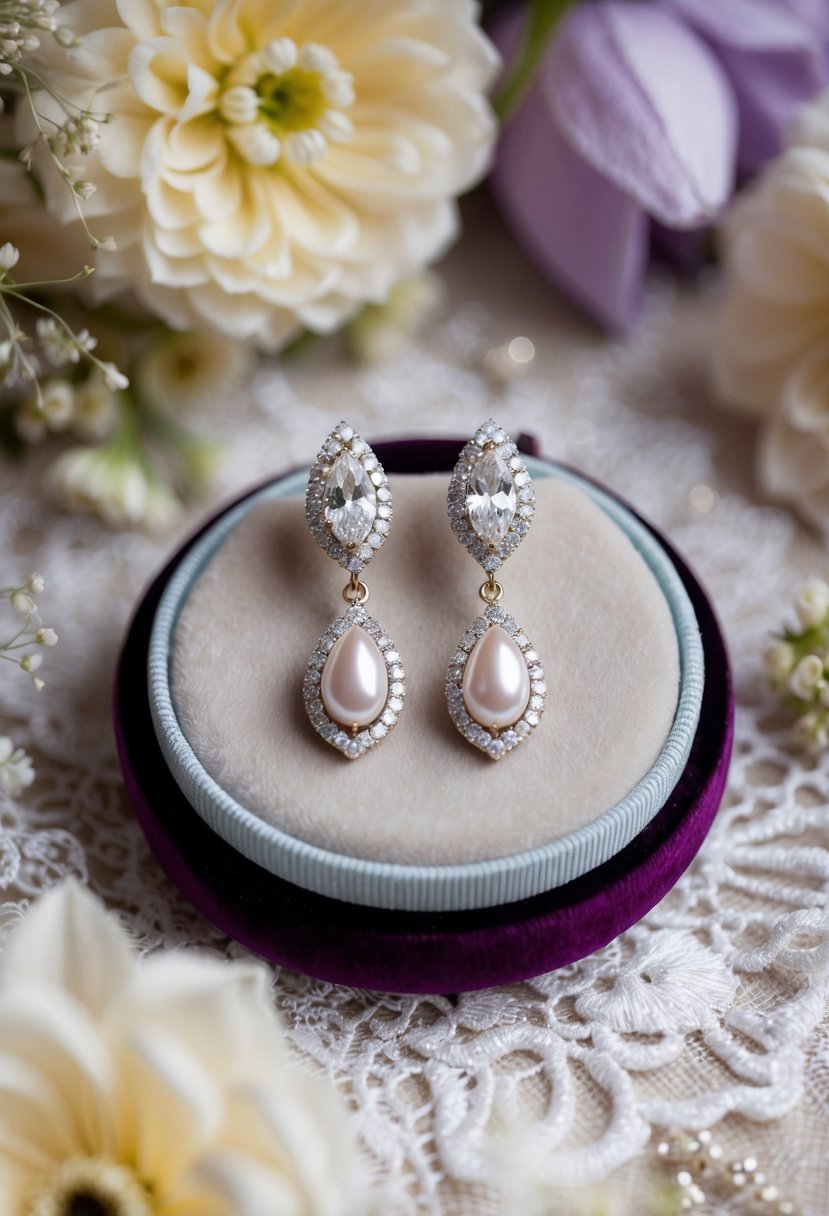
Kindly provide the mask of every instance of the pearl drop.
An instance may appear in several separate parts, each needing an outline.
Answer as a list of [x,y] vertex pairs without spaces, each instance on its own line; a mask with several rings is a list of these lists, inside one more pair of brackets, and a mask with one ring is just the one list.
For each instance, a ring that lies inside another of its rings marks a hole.
[[346,728],[368,726],[380,715],[388,697],[388,674],[384,658],[370,636],[359,626],[353,625],[334,644],[325,663],[320,681],[320,694],[326,713],[331,720]]
[[513,638],[497,625],[489,627],[473,648],[466,665],[463,681],[463,697],[468,713],[481,726],[501,729],[514,725],[526,709],[530,696],[530,678],[524,658]]

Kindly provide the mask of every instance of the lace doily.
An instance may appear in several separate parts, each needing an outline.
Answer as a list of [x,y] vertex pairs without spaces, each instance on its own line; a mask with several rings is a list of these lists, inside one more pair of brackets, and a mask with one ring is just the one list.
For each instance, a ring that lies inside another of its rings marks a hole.
[[[392,365],[358,370],[327,348],[308,362],[262,369],[245,398],[208,423],[232,445],[223,491],[229,494],[274,470],[308,462],[347,401],[349,418],[370,438],[416,432],[467,435],[491,412],[512,430],[538,434],[544,450],[603,480],[669,533],[706,583],[723,620],[734,663],[738,702],[736,746],[726,802],[699,857],[671,895],[637,926],[590,959],[522,985],[449,998],[397,997],[344,989],[285,972],[275,974],[274,996],[296,1047],[331,1073],[348,1097],[357,1131],[384,1186],[383,1213],[521,1212],[517,1179],[535,1176],[558,1188],[602,1178],[630,1162],[618,1185],[635,1190],[654,1162],[654,1127],[721,1125],[720,1138],[736,1154],[751,1149],[781,1190],[808,1216],[824,1212],[829,1110],[829,1041],[821,1024],[829,980],[829,774],[826,763],[797,755],[762,683],[757,657],[769,630],[778,626],[799,577],[820,570],[818,551],[787,514],[751,500],[751,428],[718,411],[705,385],[706,301],[676,295],[669,284],[654,282],[644,324],[626,343],[600,339],[554,299],[509,246],[494,254],[486,214],[478,232],[474,220],[447,270],[453,303],[435,330]],[[12,672],[0,682],[1,726],[35,757],[38,781],[16,801],[0,796],[2,928],[12,925],[30,898],[71,872],[129,919],[147,947],[188,943],[231,955],[243,954],[189,908],[158,869],[124,798],[110,721],[110,689],[119,643],[138,594],[175,540],[109,533],[94,521],[54,513],[42,491],[37,457],[16,473],[4,468],[0,507],[0,545],[5,583],[39,569],[48,581],[40,606],[61,637],[43,670],[49,688],[39,695]],[[480,370],[480,353],[522,332],[533,339],[539,352],[530,371],[497,393]],[[497,1198],[508,1175],[511,1199]]]

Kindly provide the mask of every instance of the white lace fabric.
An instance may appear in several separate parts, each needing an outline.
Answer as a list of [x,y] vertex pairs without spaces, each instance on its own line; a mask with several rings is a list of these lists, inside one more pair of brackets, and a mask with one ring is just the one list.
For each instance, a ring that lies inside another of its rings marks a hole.
[[[304,363],[265,366],[244,396],[208,424],[233,444],[223,491],[228,495],[271,473],[308,461],[342,412],[369,439],[407,434],[467,436],[490,413],[511,430],[537,434],[543,451],[600,478],[666,531],[703,579],[721,616],[731,651],[738,704],[735,751],[725,801],[700,855],[671,894],[638,925],[590,958],[524,984],[452,997],[400,997],[348,989],[276,970],[273,995],[296,1047],[328,1071],[349,1097],[354,1125],[384,1187],[383,1212],[400,1214],[527,1213],[497,1190],[534,1174],[558,1188],[614,1176],[619,1212],[640,1212],[657,1171],[654,1128],[715,1126],[728,1157],[752,1152],[773,1184],[807,1216],[825,1214],[829,1123],[829,1038],[824,1017],[829,979],[829,768],[797,753],[761,677],[759,657],[770,630],[780,624],[800,577],[827,572],[820,548],[786,512],[755,501],[750,474],[751,427],[720,411],[705,383],[707,301],[655,281],[643,325],[626,342],[600,338],[554,298],[507,243],[492,261],[491,217],[478,206],[447,269],[452,303],[435,329],[394,364],[359,370],[330,348]],[[156,865],[126,800],[114,747],[109,698],[119,644],[137,597],[175,542],[109,532],[93,520],[59,514],[45,499],[39,455],[19,469],[0,471],[0,550],[5,584],[38,569],[47,579],[41,616],[61,634],[42,671],[49,687],[39,696],[11,668],[0,682],[0,727],[34,755],[38,780],[16,800],[0,797],[0,930],[8,930],[32,898],[67,874],[77,875],[132,924],[147,949],[188,944],[235,956],[244,954],[191,909]],[[532,338],[539,352],[529,372],[497,392],[479,369],[481,352],[520,333]],[[749,1211],[740,1195],[717,1211]]]

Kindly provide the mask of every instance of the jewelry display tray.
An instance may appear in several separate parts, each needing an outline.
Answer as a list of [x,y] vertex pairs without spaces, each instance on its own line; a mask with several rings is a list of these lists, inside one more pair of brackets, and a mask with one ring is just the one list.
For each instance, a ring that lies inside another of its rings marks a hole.
[[[397,992],[450,993],[528,979],[588,955],[625,930],[663,898],[695,857],[719,806],[725,783],[733,736],[733,700],[726,649],[714,612],[701,585],[669,543],[622,502],[572,472],[551,466],[598,496],[620,517],[625,517],[670,569],[694,622],[693,640],[700,652],[697,705],[692,717],[685,713],[686,742],[662,798],[626,835],[604,834],[622,847],[608,846],[595,866],[585,861],[570,881],[560,861],[578,854],[577,841],[552,842],[550,848],[533,851],[534,866],[511,867],[517,881],[498,879],[499,859],[485,868],[485,884],[473,874],[459,907],[440,894],[441,866],[380,866],[386,887],[367,887],[353,858],[328,856],[322,869],[300,842],[288,841],[283,853],[254,828],[251,814],[225,820],[227,798],[196,797],[175,765],[179,744],[166,738],[148,675],[159,628],[159,614],[185,567],[226,518],[263,494],[260,486],[210,520],[180,548],[146,591],[130,626],[120,658],[114,693],[115,731],[128,794],[154,854],[173,882],[207,919],[264,958],[331,982]],[[407,440],[373,445],[388,474],[450,472],[462,443],[454,440]],[[691,692],[681,686],[677,720]],[[521,765],[521,753],[498,764]],[[447,867],[464,878],[472,867]],[[458,883],[453,879],[444,889],[454,892]],[[515,859],[504,858],[504,874]]]

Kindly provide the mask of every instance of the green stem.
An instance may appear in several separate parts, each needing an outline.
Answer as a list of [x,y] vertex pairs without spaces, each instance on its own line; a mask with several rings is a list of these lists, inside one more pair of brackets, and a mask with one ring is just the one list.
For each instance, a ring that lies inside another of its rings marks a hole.
[[493,102],[494,109],[502,123],[512,115],[526,95],[533,83],[555,29],[566,10],[574,4],[576,0],[529,0],[528,8],[529,12],[520,48]]

